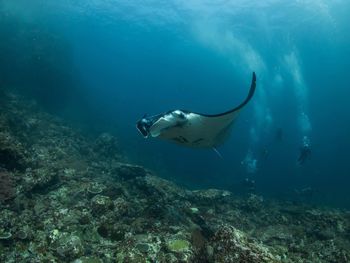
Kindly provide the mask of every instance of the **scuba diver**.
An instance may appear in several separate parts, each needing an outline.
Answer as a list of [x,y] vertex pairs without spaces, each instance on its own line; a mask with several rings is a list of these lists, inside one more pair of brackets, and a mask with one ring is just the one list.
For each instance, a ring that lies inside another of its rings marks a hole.
[[257,164],[258,160],[253,157],[253,154],[251,150],[249,150],[246,155],[243,161],[241,161],[241,165],[245,166],[246,172],[249,174],[254,174],[256,173],[258,169]]
[[310,160],[311,154],[311,147],[309,138],[306,136],[304,136],[303,139],[303,144],[301,148],[300,149],[299,157],[298,157],[297,161],[299,165],[303,165],[309,158]]

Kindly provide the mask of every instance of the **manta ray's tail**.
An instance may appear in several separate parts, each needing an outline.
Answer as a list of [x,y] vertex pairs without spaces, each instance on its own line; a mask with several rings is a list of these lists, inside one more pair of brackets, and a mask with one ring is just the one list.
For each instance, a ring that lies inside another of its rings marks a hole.
[[253,72],[252,83],[250,86],[249,94],[248,95],[244,102],[243,103],[242,102],[243,106],[248,103],[253,96],[255,91],[256,85],[256,77],[255,72]]
[[254,71],[252,74],[252,78],[251,85],[248,95],[244,101],[238,106],[236,107],[236,111],[237,110],[245,106],[250,100],[253,96],[255,92],[256,86],[256,75]]

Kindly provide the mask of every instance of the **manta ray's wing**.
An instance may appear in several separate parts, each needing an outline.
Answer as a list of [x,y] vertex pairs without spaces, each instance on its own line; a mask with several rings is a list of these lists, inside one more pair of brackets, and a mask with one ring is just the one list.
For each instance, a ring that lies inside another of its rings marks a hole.
[[182,125],[177,125],[167,129],[160,133],[158,137],[162,139],[169,140],[182,145],[190,147],[201,148],[208,148],[215,147],[223,143],[228,136],[232,126],[239,113],[239,110],[222,116],[210,117],[202,115],[195,113],[186,113],[187,122]]
[[221,144],[226,140],[230,133],[231,128],[238,116],[240,111],[250,100],[254,94],[256,86],[256,76],[254,72],[249,93],[245,100],[235,108],[220,114],[211,115],[196,113],[185,111],[187,122],[182,125],[175,126],[159,134],[159,138],[170,140],[185,146],[199,148],[206,148],[215,147]]

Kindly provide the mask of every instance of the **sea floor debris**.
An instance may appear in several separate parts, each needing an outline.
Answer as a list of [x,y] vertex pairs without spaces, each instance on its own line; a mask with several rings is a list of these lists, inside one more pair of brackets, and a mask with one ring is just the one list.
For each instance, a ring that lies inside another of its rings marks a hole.
[[104,133],[95,140],[91,140],[59,119],[41,111],[35,104],[12,94],[0,102],[0,180],[6,182],[0,188],[0,262],[154,262],[239,262],[243,263],[256,262],[325,262],[350,262],[350,212],[334,209],[326,209],[280,201],[263,199],[255,194],[246,198],[235,196],[227,191],[212,189],[191,191],[159,177],[141,166],[129,163],[119,152],[117,139]]

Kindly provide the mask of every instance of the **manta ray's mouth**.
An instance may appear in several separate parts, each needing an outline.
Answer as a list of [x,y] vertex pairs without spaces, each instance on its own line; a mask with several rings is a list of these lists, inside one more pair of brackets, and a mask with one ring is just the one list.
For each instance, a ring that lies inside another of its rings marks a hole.
[[144,138],[148,138],[149,134],[149,128],[148,121],[144,119],[142,119],[138,121],[136,125],[137,130],[141,133]]

